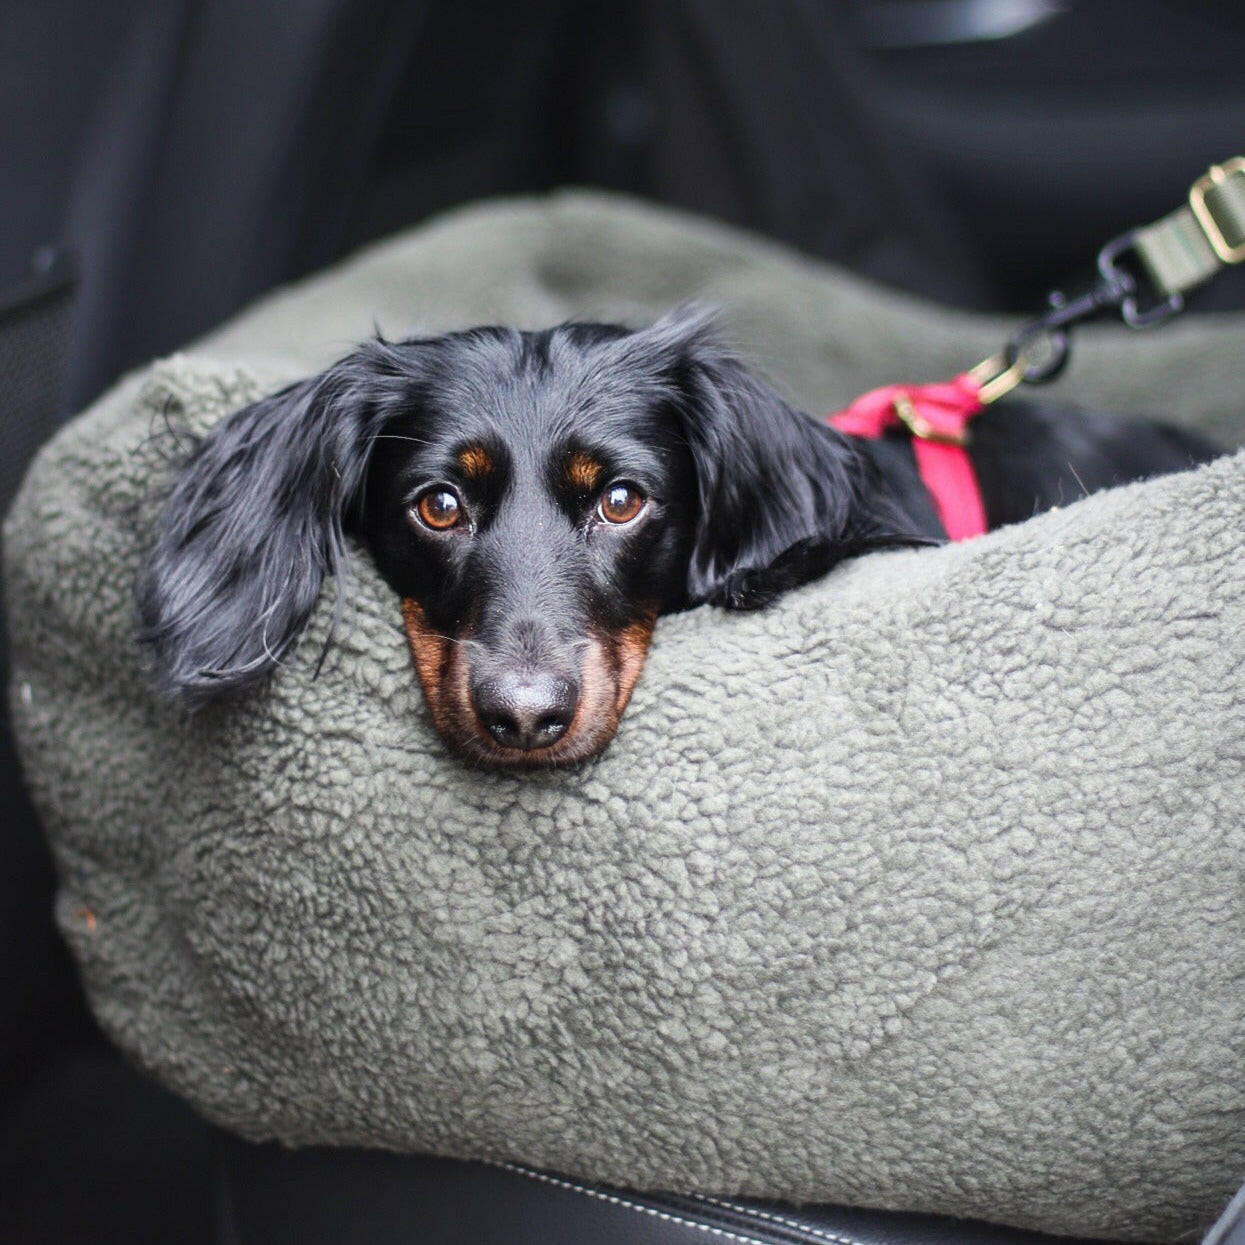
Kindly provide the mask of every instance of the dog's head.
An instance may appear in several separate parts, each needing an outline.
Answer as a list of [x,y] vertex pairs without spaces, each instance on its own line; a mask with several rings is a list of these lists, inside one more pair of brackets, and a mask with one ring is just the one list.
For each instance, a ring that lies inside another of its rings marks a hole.
[[576,323],[537,333],[485,327],[429,339],[367,343],[328,370],[236,413],[203,440],[174,487],[137,589],[142,627],[164,686],[193,704],[248,686],[273,669],[304,626],[327,573],[343,584],[346,530],[359,535],[397,595],[414,663],[437,729],[460,754],[493,765],[575,763],[598,752],[611,738],[639,674],[657,615],[702,602],[753,608],[863,549],[907,541],[910,524],[848,441],[794,410],[715,343],[703,314],[677,313],[642,331]]

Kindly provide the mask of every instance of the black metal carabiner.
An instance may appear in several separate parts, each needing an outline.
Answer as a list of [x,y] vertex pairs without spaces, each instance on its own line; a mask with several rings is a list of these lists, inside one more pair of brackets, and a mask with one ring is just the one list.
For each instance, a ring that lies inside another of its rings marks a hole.
[[1009,366],[1024,359],[1023,380],[1030,384],[1042,384],[1055,379],[1066,367],[1070,348],[1070,328],[1077,323],[1122,306],[1134,291],[1134,281],[1125,271],[1115,269],[1110,272],[1102,272],[1102,281],[1077,298],[1069,298],[1061,291],[1051,291],[1048,296],[1049,311],[1017,330],[1005,347],[1005,359]]
[[1135,329],[1147,328],[1162,323],[1184,309],[1184,299],[1181,293],[1174,293],[1143,311],[1138,306],[1136,283],[1130,275],[1118,266],[1119,257],[1134,246],[1140,231],[1135,229],[1121,235],[1107,243],[1100,251],[1097,258],[1098,271],[1106,282],[1117,281],[1129,285],[1127,295],[1119,302],[1121,317],[1128,326]]

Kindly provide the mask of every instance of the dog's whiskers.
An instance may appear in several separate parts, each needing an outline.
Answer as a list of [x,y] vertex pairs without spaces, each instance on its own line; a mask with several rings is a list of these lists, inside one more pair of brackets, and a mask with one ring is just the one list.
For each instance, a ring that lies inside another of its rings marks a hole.
[[372,439],[373,444],[378,441],[389,440],[407,442],[423,446],[427,446],[433,444],[430,441],[407,435],[388,433],[378,433]]

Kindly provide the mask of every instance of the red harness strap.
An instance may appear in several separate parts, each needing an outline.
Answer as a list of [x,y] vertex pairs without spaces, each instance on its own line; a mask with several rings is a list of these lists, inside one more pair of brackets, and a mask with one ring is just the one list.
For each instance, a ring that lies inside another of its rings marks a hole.
[[917,468],[950,540],[962,541],[984,534],[987,528],[980,489],[966,448],[968,422],[984,408],[980,398],[981,383],[970,373],[963,373],[946,382],[912,386],[887,386],[864,393],[843,410],[826,418],[828,423],[842,433],[872,439],[879,438],[891,427],[906,426],[912,434]]

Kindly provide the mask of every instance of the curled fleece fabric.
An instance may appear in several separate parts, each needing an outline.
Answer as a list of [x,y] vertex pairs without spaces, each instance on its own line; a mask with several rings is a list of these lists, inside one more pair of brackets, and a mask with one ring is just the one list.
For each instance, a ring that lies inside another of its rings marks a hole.
[[[638,322],[689,295],[729,303],[731,337],[760,348],[765,370],[809,409],[831,409],[871,382],[945,375],[989,352],[1003,325],[944,315],[716,227],[599,196],[568,196],[475,209],[406,236],[251,312],[192,351],[126,380],[44,449],[5,530],[16,731],[62,874],[57,912],[103,1026],[127,1052],[211,1118],[247,1136],[510,1159],[618,1184],[925,1210],[1118,1239],[1173,1238],[1210,1224],[1245,1172],[1245,805],[1243,688],[1245,456],[1095,497],[962,546],[869,556],[751,616],[704,609],[664,620],[619,735],[601,759],[576,772],[508,774],[471,771],[444,754],[410,671],[396,602],[361,554],[327,664],[313,673],[333,612],[328,590],[302,644],[262,692],[191,721],[151,696],[135,641],[130,585],[173,471],[179,428],[203,429],[249,399],[342,353],[378,319],[388,333],[499,318],[529,325],[600,313]],[[1239,437],[1209,398],[1183,395],[1164,369],[1191,366],[1223,399],[1239,381],[1238,319],[1144,340],[1088,333],[1078,360],[1090,394]]]

